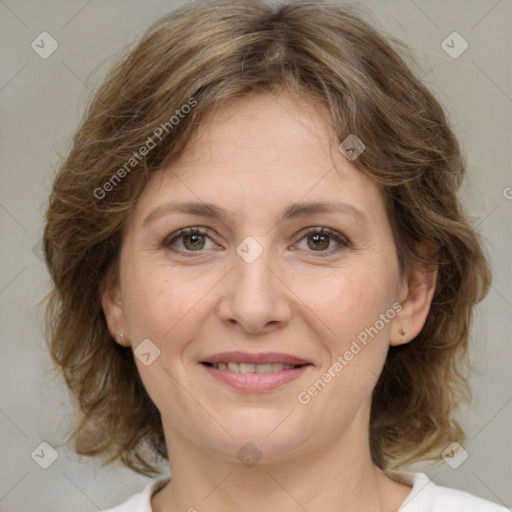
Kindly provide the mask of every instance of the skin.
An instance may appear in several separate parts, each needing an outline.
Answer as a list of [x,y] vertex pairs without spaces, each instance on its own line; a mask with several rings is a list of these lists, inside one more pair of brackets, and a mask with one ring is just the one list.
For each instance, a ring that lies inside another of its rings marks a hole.
[[[118,280],[105,291],[102,302],[111,334],[118,344],[134,348],[148,338],[160,349],[160,356],[147,367],[135,358],[145,388],[161,414],[172,471],[171,482],[151,498],[154,512],[185,510],[294,511],[397,511],[411,489],[392,480],[372,464],[368,440],[371,395],[390,346],[409,342],[420,332],[429,310],[437,274],[417,270],[400,276],[392,233],[381,190],[339,151],[326,107],[311,99],[261,93],[230,101],[214,110],[200,127],[181,159],[152,177],[124,228]],[[213,379],[199,362],[213,353],[236,350],[251,352],[283,352],[301,357],[313,363],[301,377],[276,389],[258,393],[239,392]],[[307,406],[296,398],[322,376],[363,330],[376,322],[396,302],[403,307]],[[344,213],[317,214],[291,220],[278,220],[283,210],[294,202],[342,201],[364,212],[367,223]],[[150,212],[171,201],[209,202],[227,211],[223,220],[166,212],[143,224]],[[259,242],[263,252],[250,264],[238,255],[235,248],[249,235]],[[185,227],[209,228],[209,233],[199,241],[181,238],[166,246],[169,236]],[[250,441],[263,455],[255,465],[247,467],[238,459],[237,452]],[[338,233],[350,242],[345,247],[330,236],[316,244],[308,229],[325,227]]]

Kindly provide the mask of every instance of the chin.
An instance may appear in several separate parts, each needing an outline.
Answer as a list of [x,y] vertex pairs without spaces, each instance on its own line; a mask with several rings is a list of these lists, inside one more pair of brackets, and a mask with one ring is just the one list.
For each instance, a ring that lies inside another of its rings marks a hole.
[[276,462],[289,458],[292,453],[301,451],[309,441],[308,429],[291,424],[291,415],[287,418],[287,413],[273,414],[264,418],[260,411],[256,420],[246,416],[245,422],[238,419],[236,423],[230,421],[227,427],[231,437],[223,431],[222,438],[212,438],[205,434],[200,435],[203,443],[209,443],[209,447],[214,449],[215,455],[225,459],[243,462],[243,458],[247,456],[260,459],[264,462]]

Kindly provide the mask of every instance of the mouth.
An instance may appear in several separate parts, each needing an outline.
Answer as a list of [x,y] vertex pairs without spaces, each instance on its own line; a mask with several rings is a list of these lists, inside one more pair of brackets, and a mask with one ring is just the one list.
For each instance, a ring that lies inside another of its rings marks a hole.
[[271,363],[257,364],[251,363],[229,362],[209,363],[211,362],[202,362],[203,365],[219,370],[226,370],[231,372],[248,374],[249,373],[256,373],[263,374],[280,372],[310,365],[307,363],[296,365],[277,363]]
[[214,379],[232,388],[247,392],[260,392],[274,389],[298,378],[305,372],[314,367],[312,363],[292,355],[274,353],[256,354],[237,352],[231,352],[212,355],[200,363]]

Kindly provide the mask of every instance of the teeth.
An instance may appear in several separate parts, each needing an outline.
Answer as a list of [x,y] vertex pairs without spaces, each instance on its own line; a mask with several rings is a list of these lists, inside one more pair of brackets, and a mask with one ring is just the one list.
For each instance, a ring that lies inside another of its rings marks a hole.
[[227,365],[227,366],[230,371],[239,372],[239,365],[236,363],[232,362],[228,362]]
[[242,363],[231,362],[225,363],[222,362],[218,363],[212,363],[214,368],[222,370],[227,370],[239,373],[264,373],[277,372],[285,370],[293,369],[294,365],[275,363],[258,364]]
[[[255,372],[258,373],[269,373],[273,371],[272,366],[272,364],[268,363],[267,364],[263,364],[255,365]],[[243,368],[243,364],[240,364],[240,372],[244,372]]]
[[[246,373],[255,372],[256,370],[256,364],[243,363],[239,363],[239,369],[238,371],[242,373]],[[233,368],[230,368],[230,369],[234,371]]]

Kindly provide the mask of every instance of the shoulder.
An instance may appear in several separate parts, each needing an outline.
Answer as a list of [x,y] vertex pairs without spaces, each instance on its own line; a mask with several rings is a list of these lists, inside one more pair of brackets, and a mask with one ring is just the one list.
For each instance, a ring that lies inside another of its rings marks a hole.
[[467,492],[456,489],[441,486],[434,483],[426,474],[422,473],[385,472],[387,476],[395,480],[412,486],[411,492],[400,508],[398,512],[451,512],[455,510],[460,510],[466,512],[509,512],[508,508],[476,496]]
[[440,486],[436,486],[436,499],[435,504],[440,510],[454,510],[454,507],[461,507],[468,512],[509,512],[509,509],[497,504],[471,494],[460,490]]
[[171,480],[169,476],[164,476],[150,481],[142,491],[132,496],[125,502],[112,508],[104,510],[103,512],[152,512],[151,503],[151,497]]

